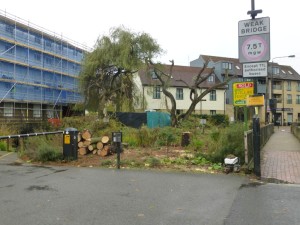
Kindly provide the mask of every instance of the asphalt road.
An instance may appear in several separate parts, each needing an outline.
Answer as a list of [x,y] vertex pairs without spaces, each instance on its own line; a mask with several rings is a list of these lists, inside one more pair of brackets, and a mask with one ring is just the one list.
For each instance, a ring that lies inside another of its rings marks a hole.
[[0,165],[0,225],[70,225],[91,225],[95,224],[112,225],[140,225],[144,224],[155,225],[170,225],[223,224],[241,184],[245,183],[245,178],[233,175],[215,175],[144,171],[103,169],[95,168],[78,168],[22,166]]
[[262,225],[275,224],[299,224],[300,187],[295,185],[277,184],[269,184],[257,185],[252,183],[245,177],[231,174],[227,175],[195,174],[130,170],[121,170],[90,168],[48,167],[40,167],[29,165],[9,165],[1,163],[0,168],[0,225],[99,225],[191,225],[258,224]]

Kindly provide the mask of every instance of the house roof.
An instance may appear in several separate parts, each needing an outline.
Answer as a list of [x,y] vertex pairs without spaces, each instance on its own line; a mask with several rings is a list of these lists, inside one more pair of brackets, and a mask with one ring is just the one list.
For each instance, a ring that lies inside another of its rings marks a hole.
[[[199,67],[181,66],[174,65],[172,72],[172,77],[170,81],[170,86],[173,87],[187,87],[186,82],[189,86],[193,84],[193,80],[198,74],[202,68]],[[146,68],[145,70],[139,70],[139,72],[138,73],[141,79],[142,85],[145,86],[160,85],[160,83],[158,79],[153,79],[151,75],[152,74],[147,73],[147,72]],[[214,78],[214,82],[210,82],[206,80],[200,84],[200,87],[207,88],[211,87],[217,84],[221,83],[217,76],[213,73]],[[170,70],[171,66],[169,65],[162,65],[163,67],[163,72],[167,74],[170,74]],[[202,75],[203,76],[207,75],[211,72],[212,68],[206,68]]]
[[212,62],[216,63],[225,62],[229,62],[233,64],[232,70],[234,75],[235,74],[241,76],[242,76],[243,72],[243,66],[239,61],[239,59],[235,58],[223,57],[219,56],[201,55],[199,56],[206,62],[212,61]]
[[279,68],[279,74],[271,74],[272,77],[273,75],[273,79],[286,80],[293,80],[300,81],[300,76],[291,66],[285,65],[280,65],[276,63],[273,64],[273,66],[271,62],[271,67],[275,67]]
[[[272,62],[269,62],[269,67],[279,67],[279,74],[273,74],[273,78],[275,79],[288,80],[300,80],[300,77],[298,73],[290,66],[284,65],[280,65],[276,63],[273,63],[273,66],[272,66]],[[203,60],[207,62],[211,61],[215,63],[222,62],[230,62],[234,64],[233,66],[234,72],[235,74],[243,76],[243,65],[240,63],[238,58],[233,58],[216,56],[204,55],[200,55],[200,56]],[[269,76],[272,76],[272,68],[269,71]],[[238,68],[236,67],[237,65],[238,67]]]

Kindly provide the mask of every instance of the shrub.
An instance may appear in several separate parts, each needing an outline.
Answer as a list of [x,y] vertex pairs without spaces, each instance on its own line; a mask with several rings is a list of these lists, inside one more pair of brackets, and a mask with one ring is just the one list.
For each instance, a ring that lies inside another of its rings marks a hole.
[[211,141],[209,144],[209,150],[208,155],[207,155],[212,162],[223,162],[224,158],[229,154],[232,154],[240,158],[240,159],[243,164],[244,158],[244,140],[243,123],[234,123],[229,126],[225,129],[226,128],[221,128],[220,127],[218,131],[214,131],[211,136]]
[[38,150],[38,151],[37,155],[35,159],[37,161],[45,162],[50,161],[57,161],[62,159],[63,157],[62,152],[57,149],[56,149],[51,146],[47,145],[42,145]]
[[7,146],[5,142],[1,141],[0,142],[0,150],[2,151],[6,151],[7,150]]
[[24,138],[25,150],[24,154],[28,156],[31,159],[35,161],[40,161],[44,162],[49,161],[54,161],[61,160],[63,155],[62,154],[62,135],[50,135],[46,136],[41,136]]

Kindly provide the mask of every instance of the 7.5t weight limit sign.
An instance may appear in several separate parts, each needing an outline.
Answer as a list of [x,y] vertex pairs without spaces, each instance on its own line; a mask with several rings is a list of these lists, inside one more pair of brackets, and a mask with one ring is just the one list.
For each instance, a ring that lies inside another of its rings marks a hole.
[[240,63],[248,63],[255,62],[270,61],[270,18],[268,17],[261,18],[248,20],[239,21],[239,57]]

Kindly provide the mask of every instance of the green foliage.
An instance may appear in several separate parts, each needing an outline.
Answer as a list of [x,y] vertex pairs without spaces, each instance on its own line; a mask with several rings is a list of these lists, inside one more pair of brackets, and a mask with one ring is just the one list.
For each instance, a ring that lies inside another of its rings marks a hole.
[[209,144],[209,150],[208,154],[207,154],[210,160],[214,162],[223,162],[225,157],[229,154],[232,154],[240,158],[241,162],[243,162],[244,158],[244,140],[243,123],[233,123],[235,124],[230,124],[226,129],[222,128],[217,128],[217,130],[213,131],[211,135],[211,140]]
[[143,33],[135,33],[123,27],[111,28],[110,35],[99,37],[94,50],[85,56],[80,77],[80,84],[82,91],[86,97],[86,108],[101,112],[107,102],[112,102],[116,107],[117,112],[122,107],[126,107],[132,110],[134,109],[132,100],[135,99],[135,90],[136,88],[133,81],[133,74],[138,70],[143,67],[146,59],[152,59],[160,54],[162,51],[157,43],[149,34]]
[[150,157],[149,159],[148,157],[145,161],[145,165],[151,168],[157,167],[161,166],[161,161],[158,159],[154,157]]
[[6,151],[7,149],[7,144],[5,142],[1,141],[0,142],[0,151]]
[[210,160],[209,162],[206,158],[199,156],[197,157],[192,159],[191,162],[192,165],[201,165],[201,166],[210,164]]
[[47,145],[43,145],[39,147],[35,160],[38,161],[44,162],[51,161],[57,161],[62,159],[63,157],[62,152],[57,149],[56,149],[51,146]]
[[171,127],[166,127],[159,129],[158,137],[160,138],[158,139],[159,145],[164,146],[170,146],[170,145],[175,143],[177,134],[176,133],[176,129],[175,129]]
[[204,142],[203,141],[199,139],[199,136],[193,135],[190,142],[189,147],[190,148],[191,148],[195,151],[200,151],[204,145]]
[[31,160],[44,162],[49,161],[54,161],[61,160],[63,156],[62,153],[62,135],[60,134],[61,135],[41,136],[33,137],[29,137],[24,139],[25,148],[25,152],[23,154],[28,156]]
[[210,118],[210,122],[215,125],[228,125],[229,123],[229,119],[227,115],[219,114],[214,114],[216,115],[211,115]]

